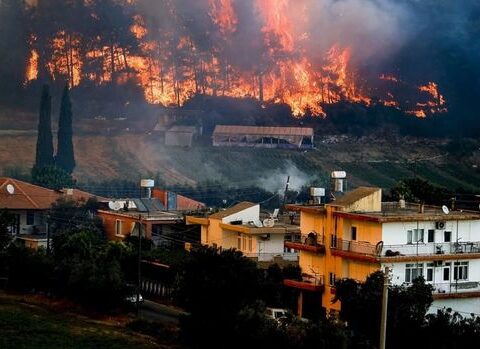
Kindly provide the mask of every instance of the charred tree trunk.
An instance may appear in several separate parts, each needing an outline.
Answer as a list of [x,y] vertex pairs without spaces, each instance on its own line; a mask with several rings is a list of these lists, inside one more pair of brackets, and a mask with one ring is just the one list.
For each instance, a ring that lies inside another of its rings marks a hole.
[[111,83],[113,83],[115,79],[115,54],[114,45],[115,44],[111,43],[110,48],[110,52],[111,70]]
[[263,73],[260,73],[259,76],[258,81],[259,79],[259,99],[262,104],[264,101],[264,93],[263,88],[264,90],[263,79]]

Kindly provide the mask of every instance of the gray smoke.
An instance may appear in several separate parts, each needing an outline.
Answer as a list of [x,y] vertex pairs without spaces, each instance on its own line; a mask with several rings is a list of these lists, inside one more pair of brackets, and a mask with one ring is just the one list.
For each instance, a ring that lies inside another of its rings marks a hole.
[[312,181],[312,177],[307,174],[299,169],[291,162],[287,162],[284,168],[277,169],[267,174],[259,179],[257,185],[265,190],[283,195],[288,176],[290,175],[289,190],[293,190],[298,191],[303,187],[307,185]]

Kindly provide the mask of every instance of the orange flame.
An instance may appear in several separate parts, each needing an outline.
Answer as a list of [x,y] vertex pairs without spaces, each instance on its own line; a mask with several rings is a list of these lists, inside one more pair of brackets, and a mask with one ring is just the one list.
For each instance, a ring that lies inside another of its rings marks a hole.
[[214,23],[218,25],[222,33],[226,34],[233,33],[236,29],[238,19],[233,6],[232,0],[209,0],[210,8],[211,8],[209,13]]
[[[255,8],[262,24],[263,43],[266,48],[260,62],[256,62],[251,70],[243,70],[226,62],[220,54],[221,48],[214,47],[208,52],[197,47],[191,37],[185,35],[178,38],[172,33],[165,33],[163,39],[151,39],[144,19],[140,14],[134,15],[130,30],[139,43],[139,53],[133,53],[118,45],[103,46],[101,38],[97,38],[98,45],[86,52],[80,51],[82,36],[60,31],[51,39],[52,57],[46,57],[46,68],[54,80],[61,78],[69,81],[71,86],[77,86],[85,79],[100,85],[113,81],[119,85],[134,80],[143,88],[146,101],[155,104],[180,106],[196,94],[217,95],[235,97],[253,97],[262,102],[286,103],[290,106],[294,116],[301,117],[308,113],[317,116],[326,117],[321,105],[336,103],[343,100],[369,105],[373,102],[365,93],[356,76],[357,72],[352,68],[351,59],[354,53],[350,47],[334,44],[325,52],[318,54],[314,58],[307,54],[304,43],[309,37],[309,33],[300,31],[299,21],[308,21],[307,2],[302,5],[292,0],[255,0]],[[210,18],[225,38],[236,33],[239,19],[235,10],[235,0],[208,0]],[[429,97],[427,103],[417,103],[410,113],[423,118],[429,113],[446,112],[445,98],[440,94],[436,83],[431,82],[418,89]],[[32,48],[25,79],[29,82],[38,78],[39,52]],[[391,93],[380,102],[387,106],[400,108],[400,104]],[[400,84],[400,79],[392,75],[381,74],[379,79]],[[136,0],[128,0],[129,5]],[[92,17],[98,16],[92,12]]]

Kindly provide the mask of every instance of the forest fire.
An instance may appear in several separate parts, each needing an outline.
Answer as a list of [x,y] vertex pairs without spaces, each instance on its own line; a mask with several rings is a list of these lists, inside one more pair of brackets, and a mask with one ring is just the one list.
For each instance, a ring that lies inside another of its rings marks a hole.
[[[309,30],[310,10],[314,6],[312,0],[251,0],[253,13],[258,22],[257,35],[251,37],[249,43],[241,42],[253,52],[238,52],[236,47],[243,20],[237,0],[202,0],[195,6],[204,11],[203,20],[197,27],[204,28],[206,32],[195,32],[188,27],[192,22],[183,23],[174,2],[166,0],[161,2],[169,25],[156,27],[148,19],[149,14],[140,10],[142,0],[136,0],[120,6],[128,7],[129,24],[126,31],[122,32],[118,28],[88,37],[72,28],[63,28],[46,38],[49,50],[40,50],[38,40],[30,40],[31,55],[25,74],[26,83],[36,80],[42,70],[53,80],[66,80],[73,87],[89,81],[97,85],[134,82],[143,88],[146,102],[168,106],[180,106],[197,94],[220,96],[257,98],[261,103],[284,103],[289,105],[294,116],[301,117],[308,113],[315,116],[326,117],[322,105],[346,101],[368,105],[372,104],[372,91],[367,78],[360,78],[361,73],[353,59],[357,51],[349,44],[333,41],[317,47]],[[446,102],[435,82],[429,82],[415,88],[419,97],[412,111],[400,100],[396,100],[390,90],[384,90],[376,103],[404,110],[419,117],[446,112]],[[101,21],[103,16],[94,0],[83,3],[91,19]],[[376,79],[395,84],[401,84],[400,79],[392,75],[382,74]]]

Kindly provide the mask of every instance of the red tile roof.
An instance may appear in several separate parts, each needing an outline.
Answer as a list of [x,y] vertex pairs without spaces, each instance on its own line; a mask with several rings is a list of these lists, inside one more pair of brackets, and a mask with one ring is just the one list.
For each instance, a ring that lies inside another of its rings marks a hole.
[[[39,210],[43,210],[47,209],[60,198],[70,198],[76,201],[86,201],[91,198],[96,198],[100,201],[106,200],[105,198],[99,197],[92,194],[75,189],[64,189],[57,191],[49,189],[11,178],[4,177],[0,177],[0,209],[4,208],[13,210],[18,209]],[[13,194],[10,194],[7,190],[7,188],[10,184],[14,189]]]

